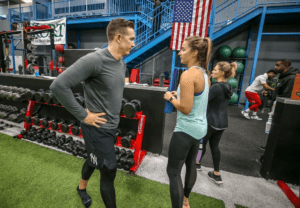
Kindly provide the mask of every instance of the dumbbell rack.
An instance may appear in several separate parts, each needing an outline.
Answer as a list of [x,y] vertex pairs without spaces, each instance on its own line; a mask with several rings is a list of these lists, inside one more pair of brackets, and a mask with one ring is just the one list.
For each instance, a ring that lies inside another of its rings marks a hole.
[[[136,173],[136,172],[143,160],[147,152],[146,150],[142,150],[142,146],[144,130],[146,118],[146,115],[143,115],[143,111],[139,111],[141,112],[137,112],[134,118],[129,118],[127,117],[123,114],[120,115],[121,118],[124,118],[138,120],[138,126],[137,130],[136,139],[135,140],[131,139],[131,147],[128,149],[134,150],[134,154],[133,158],[135,162],[134,165],[130,168],[129,173],[132,174]],[[39,103],[43,104],[56,106],[59,107],[63,107],[63,106],[34,101],[28,100],[28,104],[26,113],[26,117],[30,116],[31,118],[35,104],[35,103]],[[124,148],[121,143],[121,136],[118,136],[117,139],[115,146],[118,146]],[[35,125],[31,123],[26,123],[24,120],[24,127],[25,131],[29,130],[31,125]],[[72,126],[69,127],[69,131],[70,132],[66,133],[74,136],[83,137],[82,133],[80,128],[80,134],[78,135],[73,135],[71,131]],[[16,136],[18,139],[22,139],[24,137],[20,134]],[[55,131],[62,132],[59,125],[59,130],[54,130]],[[53,130],[51,127],[50,127],[46,129]],[[41,124],[40,127],[44,128]],[[48,124],[51,126],[51,123]]]
[[[147,151],[146,150],[142,150],[142,146],[144,130],[146,118],[146,115],[143,115],[143,111],[139,111],[141,112],[137,112],[134,118],[129,118],[127,117],[123,114],[120,115],[121,118],[124,118],[138,120],[138,126],[137,130],[136,139],[135,140],[131,140],[131,147],[128,149],[134,150],[134,154],[133,159],[135,161],[134,165],[130,168],[129,173],[132,174],[136,173],[136,172],[143,160],[146,155]],[[121,143],[121,138],[123,137],[118,136],[117,139],[115,146],[118,146],[124,148]]]

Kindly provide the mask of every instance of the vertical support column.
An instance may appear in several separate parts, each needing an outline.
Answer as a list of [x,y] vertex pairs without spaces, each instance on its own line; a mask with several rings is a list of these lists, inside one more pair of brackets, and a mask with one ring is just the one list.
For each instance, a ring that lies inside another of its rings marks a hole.
[[208,35],[211,40],[213,40],[214,23],[215,19],[215,4],[216,4],[215,0],[213,0],[212,10],[211,13],[210,20],[209,33]]
[[81,30],[77,30],[76,32],[77,36],[77,49],[81,49]]
[[246,59],[244,67],[243,75],[242,75],[239,88],[240,90],[239,92],[238,105],[240,104],[241,95],[243,91],[242,92],[243,88],[244,78],[246,71],[246,69],[248,61],[249,53],[250,51],[251,41],[253,33],[253,28],[254,28],[253,24],[252,24],[249,32],[247,44]]
[[[263,28],[265,20],[266,12],[267,7],[263,7],[263,9],[260,21],[258,33],[256,45],[254,57],[252,69],[250,77],[249,85],[251,85],[254,79],[256,70],[258,56],[259,54],[260,45],[262,36]],[[247,101],[246,99],[245,110],[248,109],[249,105],[248,99]]]
[[[172,59],[171,75],[170,76],[170,84],[169,91],[175,90],[173,88],[173,83],[176,82],[175,76],[174,74],[175,70],[176,54],[176,50],[173,50]],[[165,113],[171,113],[173,109],[174,106],[168,101],[167,100],[165,107]]]
[[[13,69],[13,73],[16,74],[15,63],[15,48],[13,38],[13,36],[11,36],[11,51],[12,57]],[[12,31],[12,26],[10,23],[10,31]]]
[[65,42],[64,49],[67,49],[67,25],[69,24],[66,24],[66,29],[65,38]]

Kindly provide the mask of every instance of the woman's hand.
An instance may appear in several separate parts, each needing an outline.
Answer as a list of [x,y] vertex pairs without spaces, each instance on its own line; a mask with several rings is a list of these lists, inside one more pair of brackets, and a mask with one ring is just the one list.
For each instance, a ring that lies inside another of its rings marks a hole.
[[177,97],[177,91],[172,91],[171,93],[176,99]]
[[168,101],[169,101],[171,97],[173,97],[172,93],[168,91],[168,93],[167,91],[164,95],[164,99]]
[[84,123],[95,126],[95,127],[100,128],[100,126],[96,124],[106,124],[107,120],[105,118],[101,118],[100,116],[104,116],[107,114],[105,113],[93,113],[88,110],[87,111],[88,115],[87,116],[83,121]]

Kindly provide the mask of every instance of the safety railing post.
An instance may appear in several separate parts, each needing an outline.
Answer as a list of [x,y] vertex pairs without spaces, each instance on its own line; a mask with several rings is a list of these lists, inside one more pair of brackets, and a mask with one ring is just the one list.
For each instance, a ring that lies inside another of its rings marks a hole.
[[237,19],[238,15],[239,7],[240,0],[238,0],[237,7],[236,15],[235,19]]

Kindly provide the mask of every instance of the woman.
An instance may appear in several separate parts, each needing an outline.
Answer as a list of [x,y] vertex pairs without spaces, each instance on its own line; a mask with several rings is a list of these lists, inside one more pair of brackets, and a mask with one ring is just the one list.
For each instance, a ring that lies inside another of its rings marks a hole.
[[[197,36],[193,36],[186,39],[183,43],[182,48],[179,54],[182,63],[187,65],[188,70],[182,73],[179,86],[178,87],[178,92],[165,92],[164,99],[171,102],[178,111],[177,118],[177,123],[170,142],[167,170],[170,182],[170,189],[172,204],[172,208],[189,208],[188,197],[195,183],[197,174],[196,166],[195,162],[199,146],[200,140],[207,134],[207,122],[206,115],[208,98],[209,86],[210,83],[207,74],[208,73],[207,68],[211,52],[211,40],[208,38],[202,38]],[[184,163],[186,164],[186,170],[185,185],[184,189],[181,179],[181,170]]]
[[197,169],[201,170],[200,162],[204,155],[206,151],[206,145],[209,140],[210,147],[212,154],[213,161],[214,167],[214,171],[209,172],[208,175],[215,183],[219,184],[223,183],[221,176],[219,173],[220,155],[220,151],[218,145],[222,135],[224,131],[228,126],[228,122],[227,109],[230,99],[233,93],[232,88],[226,80],[230,77],[234,77],[237,66],[235,62],[231,64],[227,62],[219,62],[216,66],[212,72],[212,78],[216,79],[216,83],[212,85],[209,91],[209,95],[207,115],[207,121],[208,125],[207,130],[207,135],[203,139],[203,149],[201,157],[197,165]]

